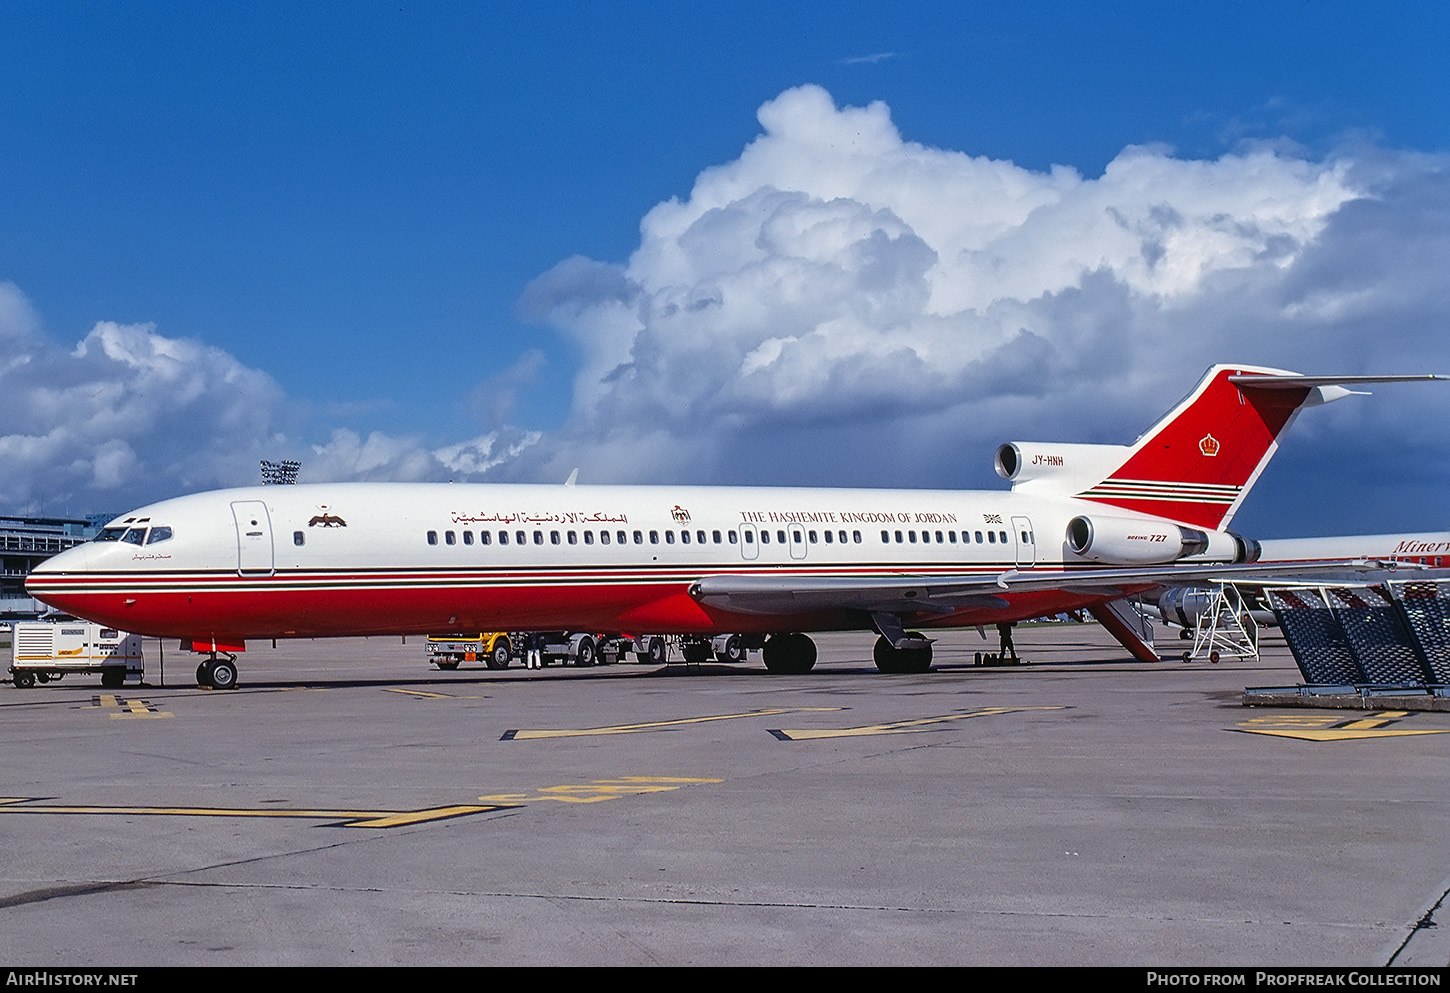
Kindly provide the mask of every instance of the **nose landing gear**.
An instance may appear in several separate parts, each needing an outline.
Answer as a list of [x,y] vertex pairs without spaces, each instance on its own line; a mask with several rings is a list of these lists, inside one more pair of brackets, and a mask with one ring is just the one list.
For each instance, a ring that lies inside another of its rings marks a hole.
[[197,686],[204,688],[208,687],[221,690],[235,689],[237,681],[236,655],[224,652],[213,654],[199,665],[196,671]]

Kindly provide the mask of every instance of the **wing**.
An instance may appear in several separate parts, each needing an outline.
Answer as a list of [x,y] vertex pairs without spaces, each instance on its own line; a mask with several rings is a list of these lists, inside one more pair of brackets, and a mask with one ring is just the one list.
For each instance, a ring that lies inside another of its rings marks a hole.
[[828,575],[724,575],[703,577],[690,586],[690,594],[701,604],[718,609],[754,615],[793,614],[821,610],[859,610],[874,614],[947,613],[978,607],[1007,607],[1010,593],[1058,590],[1112,599],[1151,587],[1257,580],[1267,584],[1283,578],[1308,579],[1316,575],[1365,575],[1406,567],[1405,563],[1355,559],[1279,566],[1262,564],[1163,566],[1136,568],[1011,571],[972,577],[920,574],[845,577]]

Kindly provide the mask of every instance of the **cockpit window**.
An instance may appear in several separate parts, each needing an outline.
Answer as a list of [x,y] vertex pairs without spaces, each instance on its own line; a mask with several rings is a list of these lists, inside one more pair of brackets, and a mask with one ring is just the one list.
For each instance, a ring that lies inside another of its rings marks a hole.
[[127,530],[125,526],[108,527],[101,530],[92,540],[98,542],[111,542],[118,541]]
[[144,545],[147,528],[143,527],[134,527],[127,530],[121,539],[123,542],[138,545]]
[[150,530],[146,540],[146,544],[151,545],[168,540],[173,537],[172,530],[169,526],[153,526]]

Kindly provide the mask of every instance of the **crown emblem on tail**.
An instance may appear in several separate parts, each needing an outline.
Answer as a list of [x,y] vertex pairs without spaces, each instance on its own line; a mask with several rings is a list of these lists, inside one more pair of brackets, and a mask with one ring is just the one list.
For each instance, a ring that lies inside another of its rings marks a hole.
[[1209,457],[1216,456],[1220,448],[1220,443],[1211,434],[1207,434],[1199,441],[1199,447],[1202,454]]

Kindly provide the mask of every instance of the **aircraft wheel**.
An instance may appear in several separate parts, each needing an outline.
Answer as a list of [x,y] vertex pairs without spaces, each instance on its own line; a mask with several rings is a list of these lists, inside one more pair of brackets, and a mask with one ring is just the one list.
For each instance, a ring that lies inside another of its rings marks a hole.
[[[890,674],[903,673],[924,673],[930,669],[932,654],[931,647],[900,649],[894,648],[885,637],[879,637],[873,649],[873,657],[879,671]],[[922,637],[919,632],[908,632],[908,636],[916,638]]]
[[498,670],[506,669],[510,664],[512,656],[512,648],[510,642],[505,638],[496,643],[493,650],[484,662],[489,669]]
[[722,649],[716,653],[717,660],[723,663],[740,663],[745,661],[747,654],[741,636],[737,634],[729,637]]
[[587,636],[580,640],[575,659],[576,667],[588,667],[594,665],[596,653],[596,645],[592,638]]
[[882,636],[877,639],[873,647],[873,658],[879,671],[883,673],[895,673],[899,671],[897,653],[886,638]]
[[799,633],[778,634],[767,640],[762,653],[767,669],[773,673],[786,674],[804,674],[811,671],[817,659],[817,649],[812,640],[806,635]]
[[28,688],[33,686],[35,682],[35,673],[27,671],[15,672],[14,679],[14,685],[18,688]]
[[211,665],[210,684],[215,689],[223,690],[234,689],[237,681],[237,671],[234,663],[220,658]]

